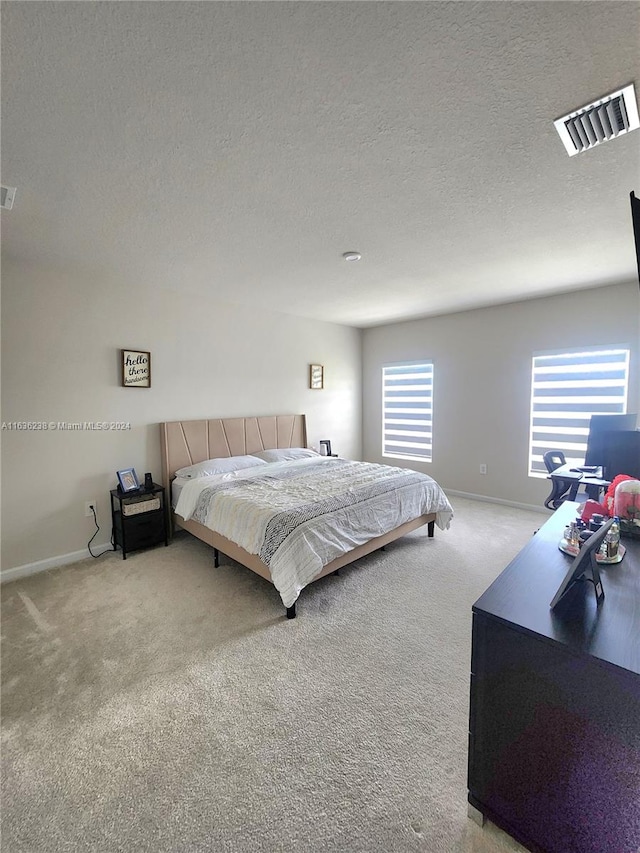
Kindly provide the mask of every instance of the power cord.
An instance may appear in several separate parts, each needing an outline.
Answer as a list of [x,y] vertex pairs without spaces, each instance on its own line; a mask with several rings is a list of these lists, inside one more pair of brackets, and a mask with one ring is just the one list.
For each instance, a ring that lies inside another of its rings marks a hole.
[[[87,547],[91,556],[97,559],[105,553],[109,553],[107,551],[103,551],[101,554],[94,554],[91,550],[91,544],[97,535],[100,530],[97,519],[95,508],[92,504],[90,508],[93,514],[94,521],[96,529],[93,535],[89,541]],[[113,535],[112,533],[111,542],[113,547]]]

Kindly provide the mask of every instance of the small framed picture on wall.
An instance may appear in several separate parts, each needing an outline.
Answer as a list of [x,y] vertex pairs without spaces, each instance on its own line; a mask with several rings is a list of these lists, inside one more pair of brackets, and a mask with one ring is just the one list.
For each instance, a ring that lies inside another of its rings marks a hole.
[[122,372],[122,385],[126,387],[151,388],[151,361],[150,352],[146,351],[136,351],[125,349],[121,350]]
[[324,373],[324,369],[322,365],[314,364],[309,365],[309,388],[315,390],[323,390]]

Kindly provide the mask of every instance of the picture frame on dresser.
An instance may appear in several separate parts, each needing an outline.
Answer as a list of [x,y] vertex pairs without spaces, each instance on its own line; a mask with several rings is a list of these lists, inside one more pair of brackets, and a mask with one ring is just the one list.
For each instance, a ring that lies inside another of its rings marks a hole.
[[591,534],[573,561],[550,603],[550,609],[556,608],[563,598],[573,586],[583,579],[592,582],[595,590],[597,604],[599,605],[603,602],[605,597],[597,563],[596,552],[604,541],[609,530],[614,523],[614,519],[610,518],[598,531]]

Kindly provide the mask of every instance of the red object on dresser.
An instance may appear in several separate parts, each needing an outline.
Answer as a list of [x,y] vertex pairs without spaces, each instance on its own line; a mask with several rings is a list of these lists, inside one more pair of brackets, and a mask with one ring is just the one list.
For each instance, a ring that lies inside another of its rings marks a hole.
[[614,514],[614,503],[615,491],[618,485],[623,482],[636,479],[636,478],[623,474],[618,474],[613,480],[608,488],[603,501],[606,515],[611,516]]

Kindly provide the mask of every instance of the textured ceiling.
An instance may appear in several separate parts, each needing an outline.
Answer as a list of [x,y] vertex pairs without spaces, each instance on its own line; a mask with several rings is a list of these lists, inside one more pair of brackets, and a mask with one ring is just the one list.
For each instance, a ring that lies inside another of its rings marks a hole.
[[[5,2],[2,6],[2,181],[18,188],[14,210],[2,214],[4,256],[82,272],[89,288],[118,278],[300,315],[361,326],[637,279],[628,192],[640,193],[640,134],[639,130],[569,159],[553,126],[554,119],[632,81],[640,88],[640,3],[634,2],[98,2]],[[360,263],[345,263],[340,255],[351,248],[363,253]]]

